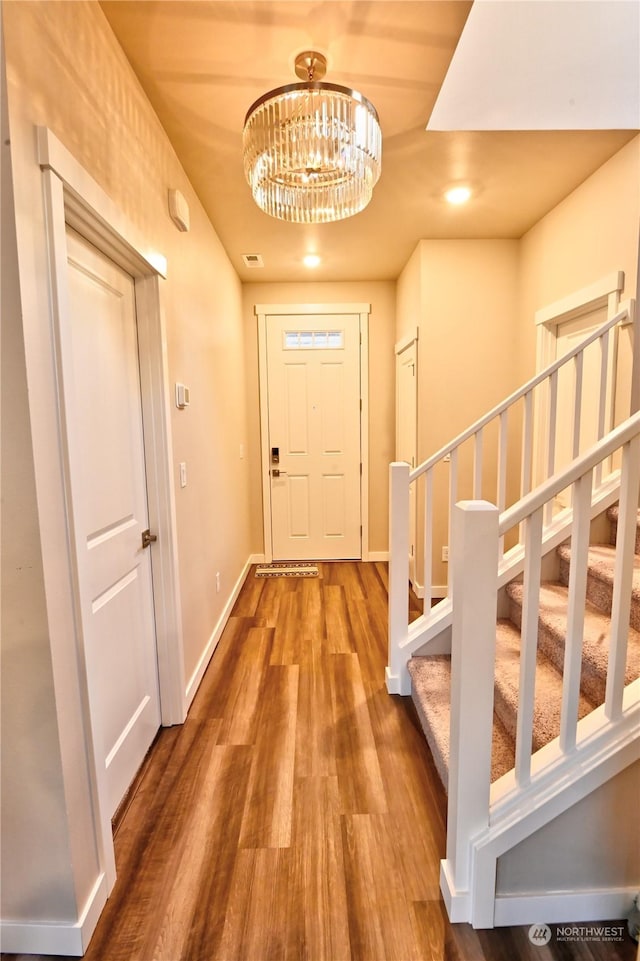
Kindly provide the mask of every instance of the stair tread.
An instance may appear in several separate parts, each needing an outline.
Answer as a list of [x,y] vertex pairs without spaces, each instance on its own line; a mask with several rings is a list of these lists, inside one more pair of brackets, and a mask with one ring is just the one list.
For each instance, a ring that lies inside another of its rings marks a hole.
[[[449,655],[413,656],[409,661],[408,668],[412,681],[412,696],[439,775],[444,786],[447,787],[450,746],[449,736],[450,730],[450,679],[451,665]],[[498,717],[494,716],[492,752],[491,780],[494,781],[513,768],[515,761],[514,744],[513,739],[509,736]]]
[[[521,636],[516,626],[509,620],[500,620],[497,625],[496,644],[496,710],[508,733],[515,738],[519,685]],[[544,653],[538,649],[537,657],[533,733],[533,749],[537,750],[559,735],[563,680],[561,674]],[[578,716],[582,718],[596,707],[588,698],[580,694]]]
[[[587,599],[585,607],[585,616],[583,642],[583,677],[588,674],[592,680],[587,693],[596,706],[604,700],[611,625],[609,616]],[[557,657],[553,656],[549,645],[541,644],[544,651],[556,665],[557,669],[562,669],[567,622],[568,588],[560,583],[543,583],[540,588],[539,623],[553,635]],[[625,685],[640,677],[640,632],[629,626],[627,661]],[[507,586],[507,595],[521,608],[524,590],[522,582],[513,582]]]
[[[588,559],[589,573],[609,584],[613,584],[613,579],[615,560],[615,546],[604,544],[590,545],[588,553]],[[633,595],[634,599],[640,601],[640,556],[634,554]],[[568,542],[559,546],[557,550],[561,559],[570,562],[571,556],[571,546]]]

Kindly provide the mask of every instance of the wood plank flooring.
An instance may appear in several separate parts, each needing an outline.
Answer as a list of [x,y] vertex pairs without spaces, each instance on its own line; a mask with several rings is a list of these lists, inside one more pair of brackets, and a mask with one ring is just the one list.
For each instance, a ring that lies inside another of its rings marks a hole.
[[321,563],[319,578],[247,579],[184,726],[162,730],[140,774],[115,835],[118,880],[86,954],[88,961],[391,961],[539,961],[588,958],[592,961],[631,961],[637,952],[628,936],[622,944],[551,943],[542,949],[529,943],[526,927],[475,932],[467,925],[449,925],[440,897],[438,876],[445,845],[446,800],[409,699],[389,696],[385,688],[387,593],[386,564]]

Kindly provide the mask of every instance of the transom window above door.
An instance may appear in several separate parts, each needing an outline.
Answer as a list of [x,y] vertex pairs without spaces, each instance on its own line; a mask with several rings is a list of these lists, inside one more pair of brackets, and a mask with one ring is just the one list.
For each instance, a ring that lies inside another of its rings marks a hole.
[[295,331],[285,331],[283,347],[287,350],[312,349],[344,349],[344,331],[340,330],[305,331],[297,330]]

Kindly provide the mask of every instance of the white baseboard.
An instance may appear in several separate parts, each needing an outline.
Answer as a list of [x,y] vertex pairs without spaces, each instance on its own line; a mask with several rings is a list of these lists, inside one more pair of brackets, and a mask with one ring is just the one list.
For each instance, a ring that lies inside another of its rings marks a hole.
[[470,917],[470,894],[469,890],[460,891],[456,890],[455,884],[450,872],[450,864],[448,860],[440,860],[440,888],[445,904],[448,917],[451,923],[455,923],[468,922]]
[[363,560],[370,562],[387,562],[389,559],[389,555],[388,551],[369,551],[367,555]]
[[552,894],[508,895],[496,896],[494,921],[496,926],[505,926],[535,924],[567,924],[603,921],[617,919],[625,919],[631,907],[637,888],[619,888],[592,891],[556,892]]
[[107,899],[107,888],[106,877],[104,873],[99,876],[79,918],[76,923],[50,922],[22,922],[0,921],[0,943],[4,954],[26,954],[80,957],[85,953]]
[[226,625],[234,605],[246,578],[252,563],[257,563],[252,560],[253,554],[246,562],[222,611],[214,630],[209,639],[194,671],[186,687],[185,696],[187,708],[189,707],[194,697],[214,651]]
[[[442,585],[432,585],[431,592],[431,600],[445,598],[447,595],[447,584]],[[424,599],[425,593],[424,585],[412,580],[411,585],[414,592],[419,599]]]
[[265,564],[265,553],[260,554],[254,554],[250,555],[248,563],[249,565],[256,564]]

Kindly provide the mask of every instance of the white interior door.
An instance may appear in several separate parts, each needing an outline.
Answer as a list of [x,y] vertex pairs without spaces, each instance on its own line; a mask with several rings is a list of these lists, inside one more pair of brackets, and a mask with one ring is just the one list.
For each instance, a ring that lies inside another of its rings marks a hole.
[[359,315],[309,315],[268,315],[266,336],[269,450],[271,454],[271,518],[273,558],[277,560],[361,558],[360,466],[361,462]]
[[[416,466],[417,452],[417,341],[413,341],[396,352],[396,460],[407,462],[412,469]],[[409,544],[409,557],[410,579],[414,587],[416,583],[416,483],[410,485]],[[425,590],[430,590],[430,585],[425,585]]]
[[148,526],[134,287],[132,278],[72,230],[67,229],[69,316],[62,338],[62,357],[73,518],[79,581],[80,603],[91,717],[102,801],[112,815],[135,775],[160,725],[160,712],[150,550],[142,548],[142,533]]

